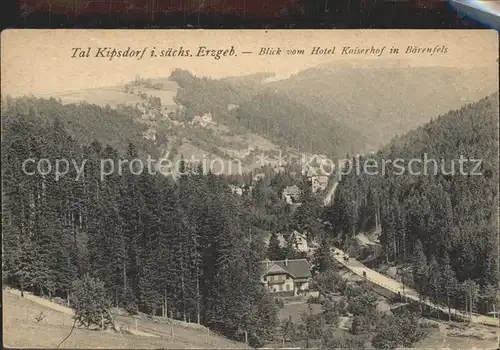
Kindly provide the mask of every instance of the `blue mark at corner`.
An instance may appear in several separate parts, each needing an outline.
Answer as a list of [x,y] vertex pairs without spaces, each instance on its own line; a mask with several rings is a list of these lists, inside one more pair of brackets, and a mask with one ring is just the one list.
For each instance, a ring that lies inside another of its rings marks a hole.
[[500,30],[500,0],[449,0],[449,4],[458,11],[460,15],[465,16],[481,23],[493,29]]

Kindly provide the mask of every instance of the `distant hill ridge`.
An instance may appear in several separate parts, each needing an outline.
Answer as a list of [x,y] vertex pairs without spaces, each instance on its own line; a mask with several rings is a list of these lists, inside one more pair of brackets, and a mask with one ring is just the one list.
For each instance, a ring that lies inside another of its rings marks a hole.
[[[133,82],[124,85],[64,92],[54,95],[64,103],[96,104],[102,107],[118,108],[118,114],[103,124],[111,123],[113,127],[108,129],[93,119],[81,118],[81,112],[74,113],[78,118],[67,117],[77,138],[80,133],[87,143],[92,136],[105,143],[118,137],[124,142],[147,143],[147,152],[162,155],[166,153],[177,154],[185,139],[202,152],[229,159],[231,154],[247,154],[248,148],[258,152],[260,144],[248,142],[235,148],[237,139],[252,139],[254,135],[261,137],[275,149],[292,149],[308,153],[325,154],[333,158],[343,158],[347,154],[370,153],[396,136],[419,126],[436,116],[494,91],[497,87],[487,84],[493,80],[486,78],[490,72],[484,69],[463,69],[432,67],[409,67],[410,62],[395,60],[382,63],[374,60],[363,65],[342,61],[309,68],[284,79],[274,80],[275,73],[260,73],[217,79],[195,76],[190,72],[177,69],[168,77],[146,79],[148,84]],[[159,98],[163,107],[176,114],[177,121],[144,119],[139,112],[132,111],[136,105],[144,103],[144,96],[153,96]],[[194,118],[209,112],[225,132],[181,126]],[[115,149],[125,147],[113,141]],[[133,109],[124,109],[121,105],[129,106]],[[141,140],[147,134],[148,141]]]

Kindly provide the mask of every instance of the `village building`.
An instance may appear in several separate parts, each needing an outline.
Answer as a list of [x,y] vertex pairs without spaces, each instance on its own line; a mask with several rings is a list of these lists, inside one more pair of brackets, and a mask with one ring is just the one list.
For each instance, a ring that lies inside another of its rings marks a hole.
[[326,189],[328,185],[329,179],[329,174],[321,167],[310,166],[302,170],[304,171],[301,173],[309,178],[308,179],[311,185],[311,189],[313,193],[317,193],[318,191],[322,191]]
[[312,191],[313,193],[317,193],[318,191],[322,191],[326,189],[328,185],[328,176],[322,175],[315,175],[310,178]]
[[227,110],[231,112],[232,111],[234,111],[238,109],[239,107],[238,105],[234,104],[230,104],[227,106]]
[[265,178],[265,174],[263,173],[258,173],[254,175],[252,179],[254,183],[255,182],[259,182],[258,181]]
[[152,128],[148,128],[143,134],[143,137],[147,139],[149,139],[155,141],[156,139],[156,130]]
[[299,187],[295,185],[287,187],[283,190],[282,196],[282,199],[286,201],[289,204],[296,203],[300,203],[300,201],[301,191]]
[[171,123],[174,125],[182,127],[185,127],[185,123],[183,122],[182,122],[175,120],[171,120]]
[[242,196],[243,194],[243,188],[238,186],[233,185],[229,185],[230,188],[233,194],[238,194],[236,195]]
[[284,174],[286,170],[285,169],[283,166],[278,166],[274,167],[274,172],[278,174]]
[[146,106],[143,103],[139,104],[141,103],[136,103],[136,108],[139,112],[143,114],[147,112],[147,110]]
[[165,119],[174,119],[176,114],[175,106],[171,107],[172,106],[163,106],[162,104],[161,111],[162,117]]
[[210,124],[213,124],[213,120],[211,112],[208,112],[201,116],[195,116],[191,122],[190,123],[190,124],[195,125],[199,125],[202,127],[206,127]]
[[311,271],[312,266],[307,259],[287,259],[275,261],[266,260],[262,262],[262,269],[261,282],[263,286],[273,293],[278,293],[292,296],[308,294],[310,288],[310,284],[312,276]]

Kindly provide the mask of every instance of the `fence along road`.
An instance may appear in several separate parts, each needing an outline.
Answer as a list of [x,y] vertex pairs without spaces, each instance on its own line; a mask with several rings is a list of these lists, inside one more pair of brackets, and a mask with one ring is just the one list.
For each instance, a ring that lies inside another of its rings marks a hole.
[[[457,316],[470,321],[472,323],[481,324],[490,326],[499,327],[499,321],[495,318],[483,315],[472,315],[472,317],[462,312],[452,308],[449,310],[444,306],[435,304],[427,300],[421,300],[417,292],[416,291],[397,281],[381,274],[367,267],[358,261],[350,257],[347,261],[343,259],[346,255],[343,251],[337,248],[332,248],[332,254],[335,260],[352,272],[385,289],[396,294],[399,293],[412,301],[417,302],[438,310],[446,314],[450,313]],[[366,275],[363,274],[364,271]]]

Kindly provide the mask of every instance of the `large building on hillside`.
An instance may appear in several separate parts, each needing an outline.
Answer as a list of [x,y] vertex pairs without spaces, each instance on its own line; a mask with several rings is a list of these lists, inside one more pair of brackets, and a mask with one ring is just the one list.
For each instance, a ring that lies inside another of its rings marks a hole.
[[311,270],[312,266],[307,259],[289,259],[274,261],[266,260],[261,263],[262,267],[261,283],[270,291],[274,293],[278,293],[286,295],[303,295],[309,292],[311,279],[312,277]]

